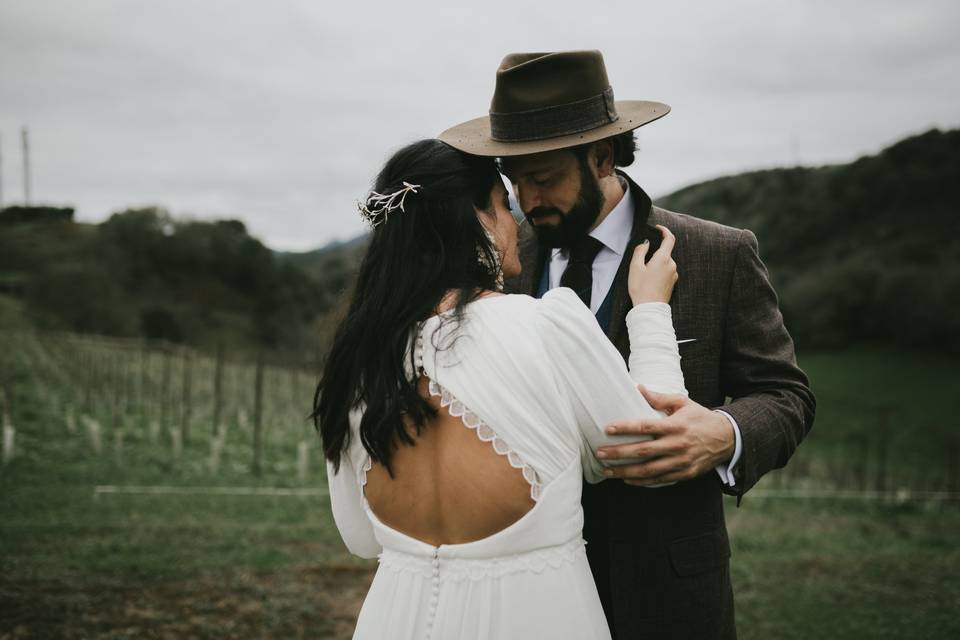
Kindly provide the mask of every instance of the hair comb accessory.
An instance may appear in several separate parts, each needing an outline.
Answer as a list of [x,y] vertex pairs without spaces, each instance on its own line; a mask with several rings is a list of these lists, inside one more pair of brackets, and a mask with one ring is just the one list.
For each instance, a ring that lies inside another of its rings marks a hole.
[[364,203],[358,202],[358,208],[363,218],[374,228],[387,221],[389,214],[397,209],[404,211],[405,198],[410,193],[419,193],[420,185],[416,185],[403,181],[404,187],[390,194],[381,194],[372,190]]

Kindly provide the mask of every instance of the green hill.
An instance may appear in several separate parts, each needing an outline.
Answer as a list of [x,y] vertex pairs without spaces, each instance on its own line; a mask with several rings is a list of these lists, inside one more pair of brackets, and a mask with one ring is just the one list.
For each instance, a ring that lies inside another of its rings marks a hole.
[[960,352],[960,240],[957,235],[960,206],[960,130],[933,130],[904,140],[876,154],[848,164],[809,168],[803,167],[750,172],[693,185],[658,200],[659,206],[754,231],[759,239],[761,256],[769,269],[789,328],[801,346],[816,348],[877,340]]
[[369,234],[364,234],[347,241],[336,241],[317,249],[305,252],[275,252],[276,257],[280,261],[297,267],[309,274],[322,285],[328,294],[335,297],[341,294],[350,284],[359,266],[368,245]]
[[[687,187],[657,200],[658,206],[754,231],[759,239],[761,256],[770,271],[789,328],[800,347],[816,349],[877,342],[960,352],[960,240],[956,234],[960,205],[960,130],[931,130],[848,164],[755,171],[719,178]],[[322,282],[329,281],[338,292],[349,285],[366,247],[367,236],[302,254],[285,254],[280,258],[303,267]]]
[[[960,245],[955,218],[960,214],[960,130],[931,130],[849,164],[754,171],[696,184],[659,199],[657,205],[756,232],[761,255],[770,272],[789,328],[801,348],[832,348],[848,344],[881,342],[960,352]],[[174,220],[164,209],[135,209],[118,213],[100,225],[75,223],[70,209],[11,207],[0,212],[0,293],[19,297],[29,318],[36,326],[115,335],[140,335],[209,346],[217,342],[322,349],[367,247],[368,234],[303,253],[273,252],[247,234],[244,224],[235,220],[208,222]]]

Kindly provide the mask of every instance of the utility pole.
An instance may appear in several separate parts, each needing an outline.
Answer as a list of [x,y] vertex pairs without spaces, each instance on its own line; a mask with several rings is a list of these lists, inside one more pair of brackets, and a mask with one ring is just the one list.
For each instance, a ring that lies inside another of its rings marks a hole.
[[22,139],[23,173],[24,203],[26,207],[30,206],[31,197],[30,190],[30,166],[29,149],[28,132],[25,126],[21,129]]

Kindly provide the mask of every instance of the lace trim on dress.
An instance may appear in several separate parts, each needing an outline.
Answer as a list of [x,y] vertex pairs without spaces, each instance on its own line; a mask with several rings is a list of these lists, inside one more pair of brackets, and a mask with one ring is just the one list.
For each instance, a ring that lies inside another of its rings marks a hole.
[[447,408],[451,416],[460,417],[464,425],[474,430],[481,441],[490,442],[495,452],[506,457],[512,467],[522,470],[523,477],[530,485],[530,495],[532,500],[538,501],[542,492],[542,485],[538,474],[535,469],[524,461],[520,455],[516,452],[488,425],[484,422],[474,413],[468,409],[446,389],[438,383],[431,379],[429,383],[429,391],[432,396],[440,398],[441,406]]
[[[460,417],[464,425],[475,431],[481,441],[490,442],[495,452],[506,457],[511,466],[521,470],[524,478],[530,486],[530,497],[535,502],[539,501],[542,493],[542,482],[536,470],[522,459],[493,429],[467,408],[446,389],[431,378],[429,384],[429,392],[432,396],[440,398],[441,406],[448,409],[451,416]],[[423,322],[418,327],[414,341],[413,362],[417,376],[426,375],[423,366]],[[364,463],[358,472],[360,487],[365,487],[367,480],[367,473],[372,467],[372,460],[367,453],[364,457]]]
[[[572,564],[583,551],[585,541],[581,538],[577,538],[564,544],[511,555],[487,558],[450,558],[440,557],[440,574],[442,582],[470,580],[474,581],[490,578],[499,578],[506,575],[521,572],[531,572],[539,574],[549,569],[557,569],[567,564]],[[395,572],[410,572],[428,579],[435,574],[432,556],[419,556],[385,548],[378,557],[381,565]]]

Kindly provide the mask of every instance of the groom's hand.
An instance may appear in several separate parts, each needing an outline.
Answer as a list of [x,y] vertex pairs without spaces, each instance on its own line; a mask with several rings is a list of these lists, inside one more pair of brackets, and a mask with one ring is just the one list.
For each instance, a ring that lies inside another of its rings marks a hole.
[[608,478],[623,478],[627,484],[640,486],[669,483],[693,478],[731,460],[735,447],[735,437],[732,425],[726,417],[699,404],[684,395],[655,393],[638,384],[638,388],[652,407],[665,412],[667,417],[613,423],[607,427],[607,434],[653,436],[653,440],[630,444],[602,447],[597,450],[597,456],[602,460],[613,460],[629,458],[654,458],[643,463],[605,468],[604,475]]

